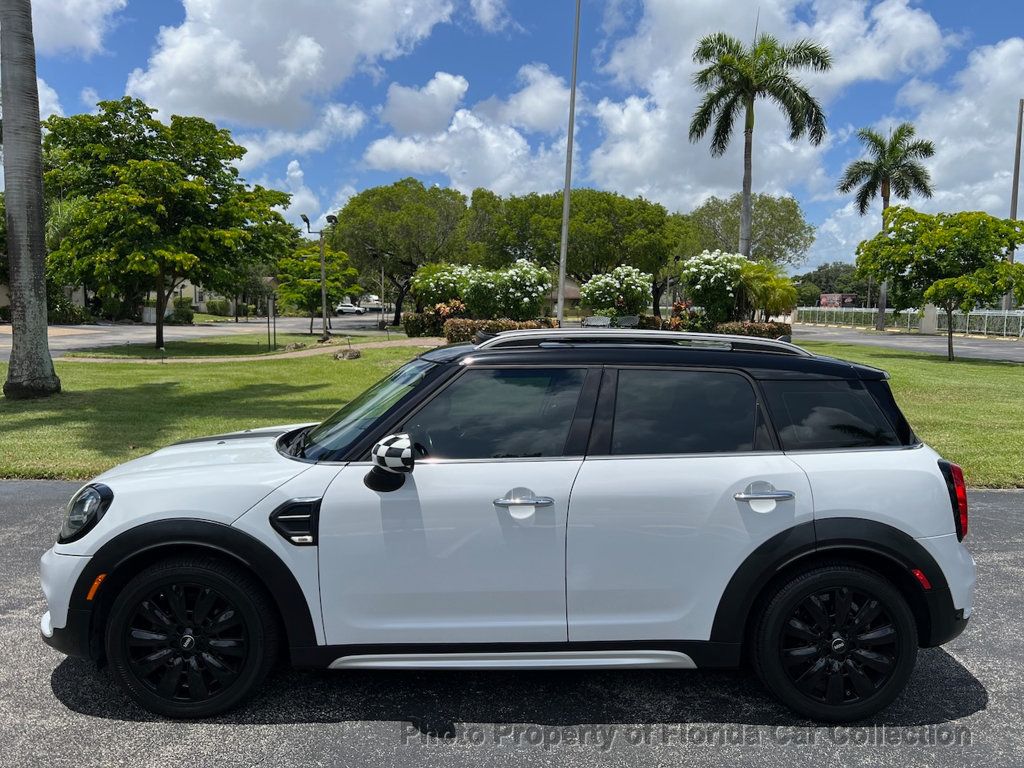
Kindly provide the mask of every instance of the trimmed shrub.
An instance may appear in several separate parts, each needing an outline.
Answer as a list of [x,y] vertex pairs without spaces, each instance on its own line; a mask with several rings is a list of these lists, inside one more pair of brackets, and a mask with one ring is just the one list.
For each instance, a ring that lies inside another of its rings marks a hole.
[[653,315],[639,315],[639,323],[637,327],[642,330],[661,330],[665,324],[662,319]]
[[792,327],[789,323],[775,322],[755,322],[739,321],[718,324],[715,328],[716,333],[739,335],[774,339],[792,334]]
[[446,339],[449,343],[456,343],[468,341],[472,341],[478,331],[491,334],[512,330],[529,329],[538,329],[543,327],[540,322],[534,320],[524,321],[516,321],[505,318],[494,320],[479,320],[455,318],[444,322],[443,332]]
[[743,266],[749,262],[741,254],[725,253],[718,250],[711,252],[705,250],[701,254],[684,259],[680,264],[680,277],[687,290],[687,295],[692,299],[694,304],[701,306],[712,322],[720,323],[736,317],[738,312],[737,299]]
[[192,306],[192,300],[187,297],[176,297],[173,301],[173,310],[167,318],[167,322],[174,324],[180,324],[185,325],[192,324],[194,317],[194,312]]
[[406,335],[410,337],[433,336],[439,336],[443,335],[443,326],[444,320],[436,313],[403,313],[402,318],[403,325]]
[[206,301],[206,312],[212,315],[227,317],[230,313],[230,302],[225,299],[211,299]]

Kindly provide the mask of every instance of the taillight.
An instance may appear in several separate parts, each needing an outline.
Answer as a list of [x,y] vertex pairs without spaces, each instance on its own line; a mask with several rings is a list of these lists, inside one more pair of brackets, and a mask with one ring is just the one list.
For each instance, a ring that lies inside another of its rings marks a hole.
[[939,465],[946,482],[952,508],[957,536],[961,542],[968,533],[968,509],[967,492],[962,469],[959,465],[946,461],[940,461]]

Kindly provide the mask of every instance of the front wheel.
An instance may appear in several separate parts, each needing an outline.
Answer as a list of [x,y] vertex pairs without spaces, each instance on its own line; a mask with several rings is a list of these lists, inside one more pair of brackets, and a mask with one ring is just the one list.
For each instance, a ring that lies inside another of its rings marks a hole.
[[917,632],[913,615],[901,594],[892,584],[874,572],[851,565],[838,564],[811,569],[793,578],[772,593],[754,631],[754,663],[759,676],[768,688],[795,712],[817,721],[848,722],[868,717],[889,705],[904,688],[913,670],[917,652]]
[[225,711],[241,702],[261,683],[275,661],[278,645],[277,618],[262,588],[244,572],[218,560],[203,558],[176,558],[156,563],[132,579],[115,599],[106,631],[106,653],[114,676],[129,695],[143,707],[158,714],[178,718],[208,717]]

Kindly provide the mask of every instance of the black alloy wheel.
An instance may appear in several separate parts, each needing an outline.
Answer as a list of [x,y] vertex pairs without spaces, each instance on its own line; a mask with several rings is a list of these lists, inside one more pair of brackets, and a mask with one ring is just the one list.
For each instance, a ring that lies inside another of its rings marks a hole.
[[894,622],[879,600],[862,590],[841,586],[811,594],[798,603],[783,626],[779,645],[781,660],[791,681],[810,698],[829,705],[840,705],[858,702],[871,697],[891,678],[897,667],[899,653],[898,632]]
[[864,719],[888,706],[906,686],[917,658],[918,636],[913,613],[899,589],[880,574],[859,565],[839,562],[815,566],[775,586],[765,597],[751,636],[754,667],[764,684],[795,712],[818,722],[848,722]]
[[214,588],[197,583],[181,582],[161,586],[139,601],[125,628],[124,643],[128,650],[128,664],[133,674],[150,691],[166,699],[183,702],[202,702],[227,690],[237,681],[248,658],[250,647],[248,632],[237,606]]
[[279,622],[276,611],[262,586],[252,576],[229,563],[217,559],[200,557],[181,557],[162,561],[142,571],[124,586],[115,598],[106,627],[106,653],[114,676],[129,695],[145,708],[160,715],[179,718],[206,717],[224,712],[245,699],[265,677],[277,659]]

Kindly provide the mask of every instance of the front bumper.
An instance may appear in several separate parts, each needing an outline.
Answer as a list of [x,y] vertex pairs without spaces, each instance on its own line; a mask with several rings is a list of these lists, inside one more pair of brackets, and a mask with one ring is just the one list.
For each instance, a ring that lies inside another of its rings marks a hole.
[[49,646],[66,655],[84,658],[94,658],[95,654],[91,646],[91,624],[92,612],[88,610],[80,610],[72,609],[67,612],[66,623],[64,627],[58,628],[53,627],[51,623],[51,615],[48,610],[40,620],[40,629],[41,639]]
[[51,548],[40,559],[40,572],[41,582],[48,609],[40,620],[40,632],[44,642],[67,655],[90,657],[90,632],[92,609],[70,608],[72,593],[90,560],[87,556],[59,554]]

